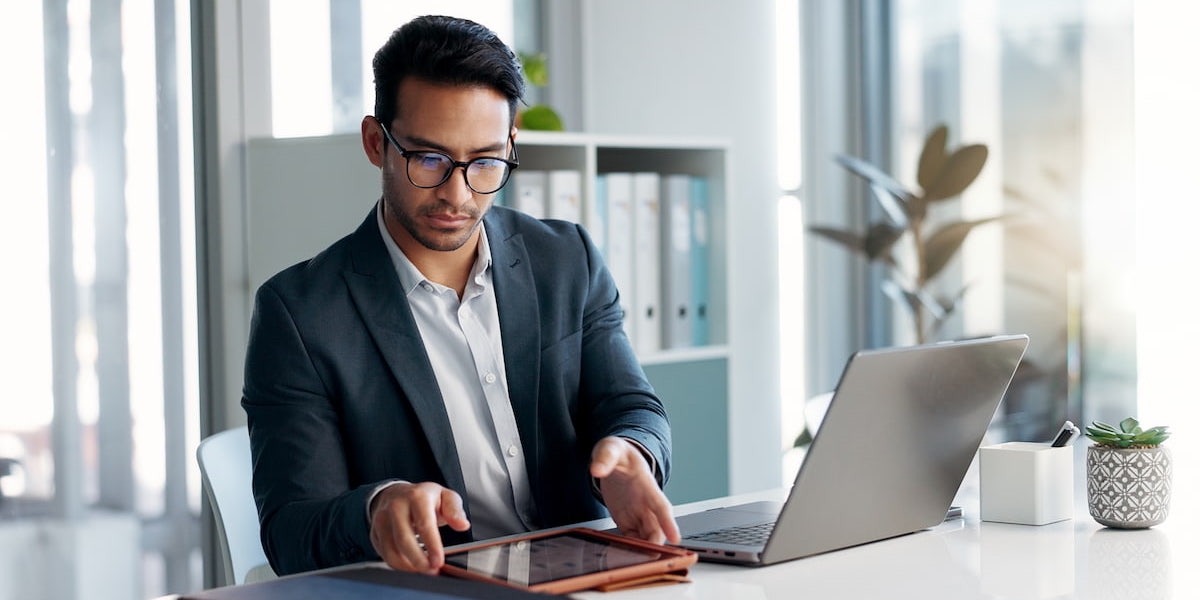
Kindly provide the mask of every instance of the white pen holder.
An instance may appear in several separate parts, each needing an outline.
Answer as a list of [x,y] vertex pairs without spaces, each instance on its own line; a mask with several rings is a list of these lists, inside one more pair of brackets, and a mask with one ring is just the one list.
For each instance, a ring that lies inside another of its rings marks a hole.
[[980,510],[981,520],[1028,525],[1042,525],[1072,518],[1074,504],[1074,484],[1073,451],[1071,446],[1053,447],[1046,443],[1022,442],[1008,442],[980,448]]

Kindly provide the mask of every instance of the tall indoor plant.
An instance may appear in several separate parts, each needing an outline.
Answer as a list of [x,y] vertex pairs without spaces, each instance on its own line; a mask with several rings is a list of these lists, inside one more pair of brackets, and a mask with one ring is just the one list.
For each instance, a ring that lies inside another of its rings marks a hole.
[[[916,177],[918,189],[910,190],[881,169],[859,158],[843,154],[834,157],[837,163],[869,183],[873,198],[882,209],[883,217],[873,222],[862,232],[817,225],[808,227],[810,231],[888,268],[888,276],[882,284],[882,291],[908,310],[916,343],[927,343],[959,306],[968,287],[962,286],[953,294],[940,294],[932,289],[935,282],[959,251],[969,234],[977,227],[1001,219],[999,215],[971,220],[952,219],[942,220],[931,217],[931,208],[957,198],[979,175],[987,161],[988,148],[981,144],[971,144],[952,149],[947,148],[949,128],[941,123],[927,135],[918,163]],[[805,428],[794,441],[793,447],[803,447],[810,443],[817,423],[806,423]],[[821,414],[830,394],[817,395],[816,412]]]
[[[811,226],[809,230],[889,268],[889,277],[883,282],[882,291],[909,311],[917,344],[928,342],[959,305],[967,288],[963,286],[954,294],[939,294],[932,289],[932,285],[959,251],[968,235],[978,226],[998,220],[1000,215],[971,220],[954,219],[942,221],[931,218],[930,209],[957,197],[976,179],[986,163],[988,150],[983,144],[970,144],[952,150],[947,148],[948,127],[940,124],[926,138],[917,168],[916,178],[919,188],[910,190],[879,168],[861,159],[843,154],[834,157],[838,163],[870,184],[872,196],[882,209],[883,218],[871,223],[864,233],[824,226]],[[899,249],[906,244],[909,255],[901,255]]]

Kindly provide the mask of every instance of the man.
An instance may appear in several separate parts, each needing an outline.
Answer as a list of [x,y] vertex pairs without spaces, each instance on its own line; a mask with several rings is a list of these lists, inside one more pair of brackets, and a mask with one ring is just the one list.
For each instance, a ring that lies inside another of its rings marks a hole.
[[434,573],[443,563],[443,545],[603,517],[608,511],[622,532],[649,540],[678,542],[679,534],[662,488],[670,472],[670,433],[665,411],[645,377],[624,334],[616,288],[594,245],[578,224],[538,220],[491,204],[518,161],[514,115],[525,86],[515,56],[490,30],[466,20],[423,16],[398,29],[375,57],[376,114],[362,119],[361,134],[366,157],[382,171],[382,198],[358,229],[317,256],[273,276],[257,293],[246,362],[244,397],[254,463],[254,488],[266,554],[278,574],[380,558],[396,569]]

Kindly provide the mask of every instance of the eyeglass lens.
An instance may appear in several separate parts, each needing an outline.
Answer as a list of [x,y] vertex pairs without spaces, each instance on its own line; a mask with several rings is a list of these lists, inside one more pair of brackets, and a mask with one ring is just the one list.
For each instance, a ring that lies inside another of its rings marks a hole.
[[[434,152],[409,152],[407,157],[408,163],[408,175],[413,185],[426,188],[437,187],[448,179],[455,164],[448,156]],[[508,175],[509,165],[500,159],[481,157],[469,161],[465,169],[467,185],[474,191],[485,194],[497,191],[504,185]]]

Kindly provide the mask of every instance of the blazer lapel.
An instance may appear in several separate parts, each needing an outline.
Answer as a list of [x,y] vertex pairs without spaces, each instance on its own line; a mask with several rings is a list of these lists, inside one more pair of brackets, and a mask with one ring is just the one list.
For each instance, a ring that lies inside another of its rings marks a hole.
[[[510,232],[494,208],[484,219],[492,254],[493,284],[497,302],[509,396],[525,450],[527,466],[531,475],[537,473],[538,453],[541,445],[537,425],[538,403],[538,382],[540,378],[540,313],[530,260],[522,236]],[[531,476],[531,484],[536,488],[538,479]]]
[[465,492],[465,485],[448,417],[437,381],[410,308],[381,237],[374,208],[354,235],[351,267],[343,273],[352,298],[377,346],[416,414],[448,487]]

